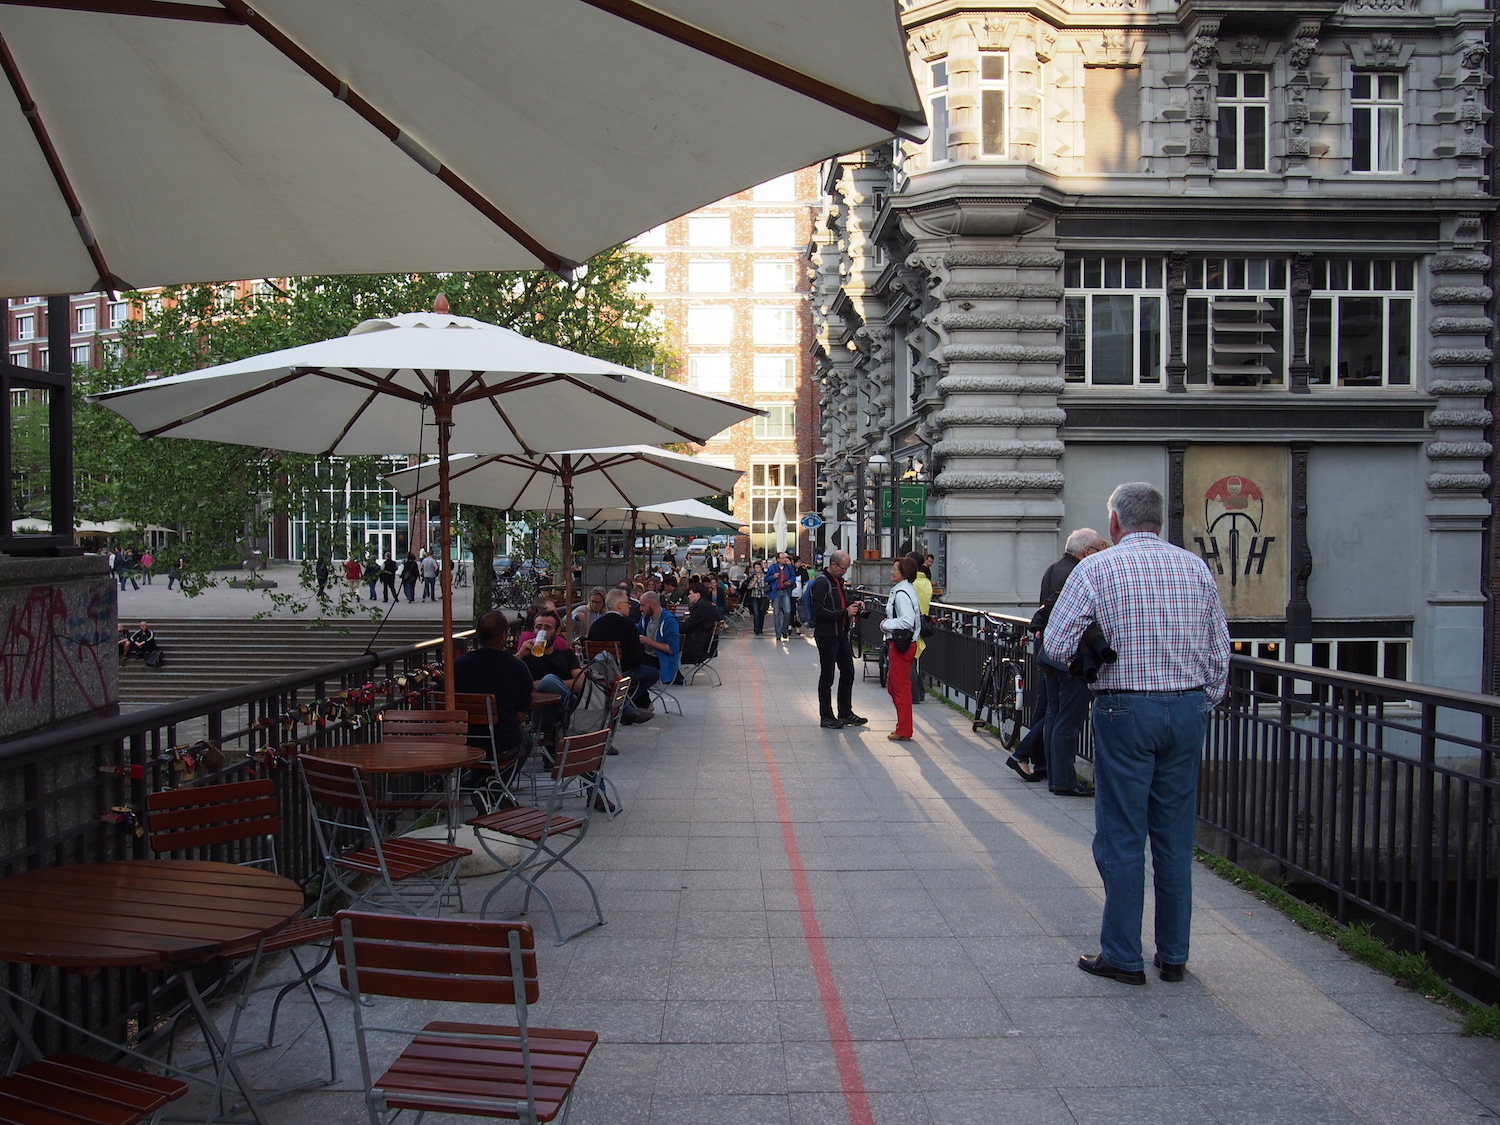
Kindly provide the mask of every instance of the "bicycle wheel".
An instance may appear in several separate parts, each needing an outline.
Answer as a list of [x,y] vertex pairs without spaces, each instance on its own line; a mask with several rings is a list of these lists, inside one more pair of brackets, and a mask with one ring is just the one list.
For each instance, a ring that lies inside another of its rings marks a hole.
[[889,666],[889,641],[882,640],[879,651],[878,674],[878,683],[883,688],[887,686]]
[[1020,735],[1022,701],[1018,689],[1021,673],[1020,667],[1014,661],[1007,661],[1000,667],[999,684],[998,715],[995,722],[1002,745],[1007,749],[1012,749],[1017,745]]
[[992,713],[998,701],[996,690],[996,680],[997,670],[993,659],[987,660],[982,674],[976,702],[972,729],[977,732],[991,723],[987,711]]

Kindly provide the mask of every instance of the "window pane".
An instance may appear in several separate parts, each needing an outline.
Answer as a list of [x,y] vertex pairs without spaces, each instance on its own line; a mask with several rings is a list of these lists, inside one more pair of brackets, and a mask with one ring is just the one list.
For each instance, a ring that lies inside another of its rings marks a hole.
[[1333,376],[1332,300],[1325,298],[1313,298],[1309,304],[1309,329],[1308,356],[1310,365],[1309,382],[1313,384],[1331,384]]
[[1267,77],[1265,72],[1252,72],[1242,73],[1244,96],[1248,98],[1265,98],[1267,91]]
[[933,97],[930,104],[931,131],[930,135],[931,159],[936,160],[947,160],[947,151],[949,120],[946,97]]
[[1006,150],[1005,141],[1005,96],[1003,90],[983,90],[981,99],[982,113],[982,152],[987,155],[1004,155]]
[[1086,369],[1087,317],[1088,298],[1080,296],[1065,298],[1065,378],[1067,382],[1084,382]]
[[982,80],[1004,81],[1006,74],[1006,57],[1003,53],[988,52],[980,54],[981,72],[980,76]]
[[1232,71],[1221,71],[1218,76],[1217,87],[1217,93],[1220,98],[1238,96],[1239,90],[1239,73]]
[[1220,107],[1218,114],[1218,152],[1216,164],[1220,170],[1236,170],[1238,166],[1238,136],[1236,107]]
[[690,345],[728,346],[731,340],[733,318],[732,309],[721,306],[702,306],[688,309],[688,341]]
[[1400,122],[1400,110],[1396,107],[1384,107],[1378,110],[1378,151],[1376,155],[1377,169],[1383,172],[1395,172],[1400,170],[1399,150]]
[[689,384],[693,389],[711,393],[725,393],[731,389],[731,359],[727,354],[704,354],[689,356]]
[[757,246],[790,246],[796,244],[795,221],[792,216],[756,216],[753,221],[754,241]]
[[728,216],[695,216],[688,219],[688,241],[691,246],[727,246],[730,242],[730,221]]
[[1161,379],[1162,349],[1161,298],[1143,295],[1139,298],[1140,312],[1139,381],[1143,383],[1159,383]]
[[1340,383],[1350,385],[1369,385],[1381,382],[1383,378],[1382,354],[1385,341],[1381,314],[1383,302],[1379,297],[1344,297],[1339,300],[1338,344],[1339,362],[1338,371]]
[[940,61],[932,64],[930,70],[931,82],[931,86],[935,88],[945,87],[947,84],[947,66],[946,61]]
[[1371,97],[1372,75],[1368,73],[1356,73],[1352,76],[1351,91],[1352,97],[1359,99],[1366,100]]
[[795,273],[796,263],[788,261],[770,260],[755,261],[753,268],[753,287],[758,292],[791,292],[795,287]]
[[767,181],[755,187],[752,192],[752,198],[759,200],[793,200],[797,199],[795,184],[795,173],[788,173]]
[[1371,135],[1373,124],[1373,111],[1367,108],[1354,108],[1352,117],[1353,150],[1351,154],[1351,167],[1353,171],[1362,172],[1371,171]]
[[690,291],[703,292],[726,292],[731,289],[730,264],[727,260],[694,260],[689,262],[688,271],[688,287]]
[[1389,367],[1386,379],[1387,385],[1410,385],[1412,381],[1412,302],[1402,298],[1393,298],[1388,301],[1389,336],[1387,354]]
[[1266,131],[1267,113],[1263,107],[1247,106],[1244,111],[1245,130],[1244,149],[1244,166],[1246,170],[1265,170],[1267,166],[1267,138]]
[[794,390],[794,360],[793,356],[768,355],[755,356],[753,361],[754,379],[754,390],[759,393],[788,393]]
[[1092,359],[1091,382],[1096,385],[1128,385],[1134,382],[1134,298],[1128,295],[1095,294],[1092,298],[1092,326],[1091,337]]
[[1208,380],[1208,300],[1204,298],[1191,298],[1187,300],[1185,356],[1187,370],[1185,378],[1188,383],[1205,384]]

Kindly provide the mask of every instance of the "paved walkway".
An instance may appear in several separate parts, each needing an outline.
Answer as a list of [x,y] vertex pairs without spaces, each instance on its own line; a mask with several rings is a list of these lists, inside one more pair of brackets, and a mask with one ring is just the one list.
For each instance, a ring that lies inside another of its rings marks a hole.
[[[596,876],[608,924],[542,953],[540,1023],[598,1029],[604,1040],[582,1076],[573,1125],[736,1125],[1148,1123],[1438,1123],[1480,1121],[1500,1115],[1500,1042],[1459,1037],[1453,1015],[1360,965],[1207,871],[1198,871],[1192,957],[1185,983],[1127,987],[1081,974],[1075,958],[1096,949],[1102,890],[1090,856],[1092,801],[1052,797],[1004,769],[998,745],[936,701],[918,707],[915,743],[889,743],[890,701],[872,681],[856,685],[855,705],[871,725],[832,733],[816,727],[816,651],[807,639],[784,645],[740,631],[722,644],[723,686],[679,689],[685,714],[622,730],[611,768],[626,809],[615,821],[600,821],[575,857]],[[351,1037],[343,1032],[343,1082],[271,1106],[277,1125],[340,1125],[364,1120]],[[322,1036],[291,1022],[278,1052],[259,1059],[282,1083],[315,1072]],[[560,880],[570,917],[581,920],[583,900]],[[330,1001],[335,1028],[349,1028],[346,1002]],[[487,887],[483,878],[466,887],[471,909]],[[480,1008],[443,1018],[485,1018]]]
[[[312,591],[302,587],[300,564],[272,563],[261,574],[278,584],[274,591],[231,588],[227,581],[240,576],[230,571],[214,572],[216,583],[194,596],[188,596],[175,585],[169,590],[165,573],[154,573],[151,584],[117,591],[119,620],[125,623],[147,620],[175,618],[248,618],[259,615],[305,618],[318,616],[315,604],[301,610],[291,609],[272,600],[271,594],[292,594],[304,602],[310,602]],[[360,601],[359,608],[390,611],[396,617],[441,619],[440,601],[421,602],[421,586],[418,582],[416,602],[408,603],[401,599],[393,610],[389,603]],[[469,621],[471,585],[454,589],[454,612],[456,620]],[[330,590],[336,595],[345,589],[342,580],[334,579]],[[360,585],[361,594],[367,593],[367,587]]]

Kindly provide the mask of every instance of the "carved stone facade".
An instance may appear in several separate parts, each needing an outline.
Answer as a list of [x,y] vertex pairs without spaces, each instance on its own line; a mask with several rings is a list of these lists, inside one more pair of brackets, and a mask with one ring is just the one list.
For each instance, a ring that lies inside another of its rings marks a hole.
[[[1422,5],[1376,0],[1256,12],[1231,4],[1179,8],[1079,0],[1060,6],[930,3],[904,6],[914,72],[929,94],[934,138],[839,158],[824,167],[827,213],[813,239],[813,313],[828,525],[838,546],[889,553],[870,457],[927,488],[926,528],[898,536],[937,549],[949,600],[1028,612],[1041,574],[1073,527],[1104,525],[1107,491],[1121,480],[1150,479],[1169,492],[1177,540],[1221,500],[1183,494],[1182,460],[1222,459],[1230,481],[1237,449],[1285,450],[1284,495],[1257,500],[1269,513],[1254,550],[1286,551],[1285,615],[1234,621],[1234,634],[1251,650],[1474,690],[1490,689],[1488,599],[1494,331],[1488,17],[1451,0]],[[1195,544],[1222,570],[1214,542]]]

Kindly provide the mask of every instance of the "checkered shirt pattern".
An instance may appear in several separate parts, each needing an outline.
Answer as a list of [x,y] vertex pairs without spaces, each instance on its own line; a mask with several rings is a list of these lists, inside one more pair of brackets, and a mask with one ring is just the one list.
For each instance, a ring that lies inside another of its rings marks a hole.
[[1071,573],[1051,614],[1043,641],[1047,655],[1065,665],[1072,657],[1089,622],[1097,621],[1118,656],[1118,663],[1103,665],[1093,689],[1162,692],[1203,688],[1215,703],[1224,696],[1230,652],[1227,624],[1215,582],[1202,559],[1149,533],[1124,535],[1118,545],[1083,559]]

